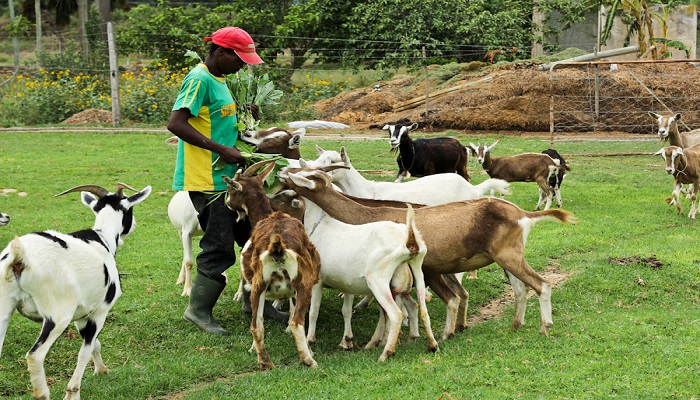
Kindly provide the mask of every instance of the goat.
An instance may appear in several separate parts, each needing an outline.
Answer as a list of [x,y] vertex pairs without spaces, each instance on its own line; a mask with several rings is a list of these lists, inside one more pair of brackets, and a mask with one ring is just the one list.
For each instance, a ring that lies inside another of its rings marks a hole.
[[550,187],[554,192],[556,203],[558,207],[562,207],[562,201],[560,192],[564,177],[566,176],[566,171],[570,171],[571,167],[567,164],[565,160],[556,150],[552,149],[548,149],[541,152],[549,156],[554,160],[557,160],[559,163],[559,169],[556,175],[550,177],[548,182]]
[[[410,338],[417,338],[419,334],[417,311],[418,305],[410,296],[412,278],[408,269],[403,265],[394,273],[391,284],[393,291],[397,293],[396,302],[407,315],[403,323],[410,326]],[[292,190],[282,190],[269,197],[273,209],[283,211],[288,213],[296,218],[304,219],[305,200]],[[343,297],[348,303],[344,305],[343,314],[346,318],[345,333],[339,347],[348,350],[352,349],[353,337],[350,324],[351,314],[349,308],[354,295],[342,293]],[[364,199],[344,194],[343,195],[364,205],[375,206],[377,202],[394,207],[408,208],[408,206],[419,207],[424,206],[394,201]],[[363,300],[353,308],[364,308],[375,297],[371,294],[367,294]],[[383,329],[382,319],[385,314],[380,306],[380,320],[372,342]],[[315,342],[315,334],[310,323],[308,339]],[[430,302],[431,294],[426,290],[426,302]],[[342,227],[351,229],[354,227],[346,225]],[[312,299],[312,310],[318,310],[313,307],[314,303]],[[310,314],[317,317],[317,312]],[[387,338],[383,341],[386,345]],[[322,276],[324,268],[322,264]],[[323,212],[323,216],[328,215]],[[314,316],[311,321],[315,320]]]
[[[354,294],[373,295],[381,307],[380,321],[372,338],[365,348],[372,348],[378,344],[386,332],[386,343],[378,361],[384,361],[394,354],[403,317],[400,307],[395,300],[403,301],[399,297],[407,298],[410,309],[412,299],[408,297],[415,281],[421,317],[428,339],[430,351],[438,351],[438,345],[433,335],[427,310],[425,295],[425,283],[421,266],[427,250],[421,235],[415,224],[415,213],[410,205],[402,211],[404,215],[401,223],[380,221],[359,225],[346,224],[328,216],[324,210],[310,201],[306,201],[304,225],[321,256],[321,269],[320,274],[323,285],[345,293],[342,311],[345,322],[345,331],[339,347],[348,350],[352,349],[354,339],[351,327],[352,305]],[[316,339],[316,323],[323,290],[319,288],[313,295],[307,339],[313,343]],[[280,179],[306,181],[305,177],[287,170],[285,174],[280,173]],[[417,323],[411,329],[411,337],[418,337]],[[389,330],[383,328],[384,317],[389,320]],[[325,174],[326,184],[330,185],[330,177]],[[338,240],[338,232],[342,232],[343,241]]]
[[[474,199],[485,195],[490,192],[497,192],[502,195],[510,194],[508,182],[501,179],[490,178],[477,185],[473,185],[468,181],[450,173],[444,173],[426,176],[412,181],[403,183],[389,182],[377,182],[365,179],[352,165],[345,147],[341,147],[340,152],[325,150],[317,145],[316,149],[319,154],[318,159],[311,161],[305,161],[301,164],[310,167],[322,167],[342,163],[347,167],[330,172],[334,183],[346,194],[365,198],[383,200],[393,200],[416,203],[432,206],[449,202]],[[476,279],[476,271],[470,271],[469,279]],[[459,274],[457,279],[461,282],[463,274]],[[395,205],[384,205],[392,207]]]
[[463,145],[456,139],[447,137],[423,139],[410,139],[408,132],[418,127],[417,122],[410,125],[386,125],[381,129],[390,131],[390,144],[393,151],[398,151],[397,162],[399,169],[395,182],[400,182],[409,174],[415,177],[422,177],[435,174],[455,172],[466,180],[470,180],[467,170],[467,152]]
[[491,191],[495,191],[502,195],[510,194],[509,185],[506,181],[499,179],[488,179],[478,185],[474,185],[454,174],[448,173],[442,173],[426,176],[412,181],[399,183],[393,182],[379,182],[366,179],[352,166],[345,147],[341,147],[340,152],[324,149],[316,145],[319,156],[316,160],[299,162],[299,163],[312,168],[328,166],[340,163],[344,164],[347,168],[340,168],[330,172],[333,181],[344,193],[363,198],[383,200],[393,200],[428,205],[436,205],[456,201],[473,199],[484,196]]
[[657,134],[661,141],[668,141],[670,145],[682,148],[688,148],[700,144],[700,129],[697,129],[686,132],[679,132],[678,123],[681,119],[681,113],[671,114],[658,114],[650,111],[649,114],[652,118],[656,119],[658,126]]
[[[540,333],[548,334],[552,326],[551,305],[551,285],[530,267],[524,257],[525,242],[532,227],[541,219],[552,219],[571,223],[574,215],[562,209],[528,212],[505,200],[494,198],[480,198],[473,200],[463,201],[415,209],[416,224],[428,248],[423,267],[426,282],[448,306],[447,317],[442,337],[446,339],[454,336],[456,330],[463,330],[466,326],[467,292],[451,274],[479,269],[495,262],[506,271],[514,291],[516,303],[512,329],[523,326],[527,285],[538,293],[540,308]],[[332,217],[343,222],[356,225],[379,221],[404,222],[406,210],[386,207],[366,207],[354,202],[335,191],[320,170],[306,173],[306,181],[286,179],[284,168],[279,175],[280,179],[286,186],[319,206]]]
[[[168,215],[171,222],[177,231],[183,247],[183,258],[180,272],[175,285],[184,284],[181,296],[190,296],[192,283],[192,270],[194,266],[193,247],[193,238],[204,234],[197,218],[198,214],[193,205],[187,192],[180,191],[175,193],[168,205]],[[298,147],[305,130],[300,129],[291,134],[278,128],[271,128],[267,130],[248,134],[254,137],[260,137],[264,139],[263,145],[256,148],[257,152],[269,154],[281,154],[289,160],[291,166],[298,166],[300,155]],[[175,136],[166,139],[166,144],[177,146],[179,138]],[[291,135],[288,141],[279,141],[286,135]],[[235,299],[240,301],[240,286]]]
[[10,221],[10,217],[8,214],[4,213],[0,213],[0,226],[4,226],[8,224]]
[[78,186],[57,195],[80,191],[82,202],[95,212],[95,222],[92,229],[65,234],[51,230],[32,233],[13,239],[0,255],[0,338],[0,353],[10,318],[15,309],[29,319],[44,323],[39,337],[26,356],[35,398],[48,399],[50,394],[45,375],[44,362],[49,349],[70,323],[74,322],[83,340],[75,370],[66,388],[66,399],[79,399],[82,376],[89,361],[93,360],[96,375],[109,372],[100,355],[101,345],[97,337],[102,329],[108,313],[121,294],[121,287],[115,259],[115,254],[123,239],[135,229],[135,222],[132,208],[147,198],[151,192],[150,185],[128,198],[121,194],[124,188],[133,189],[123,184],[118,184],[115,194],[95,185]]
[[670,204],[675,204],[678,214],[682,213],[683,209],[679,199],[680,192],[683,184],[691,184],[693,189],[690,195],[691,203],[691,208],[688,217],[694,219],[697,211],[696,204],[700,181],[700,144],[689,148],[683,148],[672,145],[659,150],[655,155],[661,155],[665,162],[665,168],[666,172],[674,177],[674,188]]
[[273,127],[265,130],[255,131],[246,131],[240,136],[241,140],[249,144],[256,146],[255,151],[259,153],[274,154],[279,154],[283,157],[290,159],[300,159],[300,153],[299,147],[302,139],[306,132],[305,128],[301,128],[291,133],[281,128]]
[[197,214],[187,191],[179,191],[174,194],[168,206],[168,215],[171,222],[178,232],[183,248],[183,257],[181,269],[176,284],[184,284],[182,296],[190,296],[192,285],[192,269],[194,265],[193,250],[193,237],[203,235],[203,231],[199,223]]
[[[263,369],[269,369],[274,367],[265,348],[264,339],[263,311],[266,297],[277,300],[295,298],[295,305],[290,312],[289,326],[296,343],[300,362],[312,368],[317,367],[305,337],[304,323],[311,301],[312,292],[316,286],[320,288],[319,272],[321,260],[318,252],[308,236],[301,221],[279,211],[273,211],[265,194],[263,183],[275,166],[274,159],[253,164],[242,173],[238,171],[233,179],[224,177],[227,184],[226,203],[229,208],[239,212],[240,217],[247,216],[253,228],[250,239],[241,251],[241,273],[250,287],[250,296],[252,308],[252,319],[250,329],[253,336],[253,346],[257,353],[259,366]],[[252,174],[264,164],[268,165],[257,175]]]
[[535,211],[539,210],[543,203],[545,203],[544,210],[549,210],[554,194],[554,190],[550,187],[549,182],[550,178],[557,175],[559,171],[558,161],[554,160],[546,154],[532,153],[527,153],[506,157],[491,157],[490,152],[496,145],[498,141],[489,146],[486,144],[477,146],[470,142],[469,147],[477,159],[477,161],[492,178],[499,178],[509,182],[536,182],[539,187],[539,199]]

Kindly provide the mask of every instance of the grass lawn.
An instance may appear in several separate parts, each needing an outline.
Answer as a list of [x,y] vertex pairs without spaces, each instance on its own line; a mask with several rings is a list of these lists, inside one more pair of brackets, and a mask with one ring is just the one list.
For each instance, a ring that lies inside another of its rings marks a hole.
[[[426,337],[408,343],[406,327],[395,356],[384,363],[377,362],[382,348],[345,352],[337,349],[343,330],[340,300],[335,292],[325,291],[314,350],[319,369],[309,369],[299,365],[293,340],[280,324],[266,322],[266,346],[277,369],[260,373],[250,346],[249,320],[232,298],[237,286],[238,266],[228,270],[231,281],[214,311],[221,324],[232,332],[227,338],[204,334],[181,318],[188,301],[175,283],[181,264],[181,245],[166,215],[176,150],[163,142],[170,135],[154,133],[0,133],[0,210],[13,216],[9,225],[0,228],[0,244],[4,247],[14,236],[48,228],[69,232],[92,226],[92,214],[74,194],[52,199],[53,195],[78,184],[95,183],[112,189],[117,180],[139,189],[153,185],[153,194],[134,210],[138,226],[117,255],[124,293],[114,307],[100,336],[104,361],[111,370],[110,375],[92,376],[90,365],[83,380],[82,394],[85,399],[232,399],[236,398],[407,399],[507,398],[580,399],[700,398],[700,278],[699,221],[687,219],[690,201],[683,199],[684,213],[680,216],[664,200],[672,190],[672,178],[664,172],[660,156],[588,157],[602,153],[655,152],[661,145],[655,141],[556,141],[555,147],[573,167],[563,184],[564,208],[578,216],[576,225],[542,221],[530,232],[525,256],[534,269],[558,268],[570,276],[552,294],[554,326],[549,337],[538,335],[539,309],[536,297],[529,299],[525,327],[515,333],[509,330],[514,307],[508,305],[503,316],[474,326],[441,343],[439,353],[426,354]],[[0,357],[0,398],[31,399],[31,386],[24,356],[39,335],[40,326],[14,313]],[[383,170],[389,173],[365,175],[370,179],[393,181],[396,165],[386,140],[341,140],[315,140],[308,136],[302,144],[302,157],[315,159],[314,145],[336,150],[345,145],[357,170]],[[73,326],[54,344],[47,358],[46,370],[53,397],[60,398],[74,368],[81,341]],[[478,280],[464,282],[470,294],[470,316],[481,306],[510,289],[500,267],[492,265],[480,270]],[[492,156],[539,152],[549,147],[549,139],[447,132],[464,143],[500,140]],[[375,304],[353,315],[355,339],[363,345],[373,334],[378,314]],[[508,199],[525,209],[532,210],[538,200],[535,183],[514,183]],[[428,306],[436,337],[443,331],[446,307],[437,297]],[[611,259],[653,257],[662,262],[660,269],[643,262],[618,263]],[[474,184],[488,177],[471,158],[467,165]]]

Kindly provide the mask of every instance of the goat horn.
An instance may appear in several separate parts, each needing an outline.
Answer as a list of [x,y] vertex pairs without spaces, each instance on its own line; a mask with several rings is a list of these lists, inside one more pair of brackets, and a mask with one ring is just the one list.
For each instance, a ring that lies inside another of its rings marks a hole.
[[84,191],[89,192],[93,194],[99,198],[103,197],[109,194],[109,191],[102,187],[97,185],[93,185],[87,184],[89,185],[83,185],[77,186],[62,192],[53,196],[54,197],[62,196],[62,195],[73,192],[79,192]]
[[254,176],[253,173],[258,171],[262,166],[267,165],[267,164],[272,162],[276,162],[279,158],[275,158],[273,159],[265,160],[257,162],[248,167],[243,173],[244,176]]
[[338,169],[349,169],[349,167],[342,163],[337,163],[327,166],[320,167],[320,170],[325,172],[329,172]]
[[116,187],[116,193],[118,197],[124,197],[123,192],[124,188],[130,190],[134,192],[135,192],[139,191],[124,183],[118,182],[117,182]]

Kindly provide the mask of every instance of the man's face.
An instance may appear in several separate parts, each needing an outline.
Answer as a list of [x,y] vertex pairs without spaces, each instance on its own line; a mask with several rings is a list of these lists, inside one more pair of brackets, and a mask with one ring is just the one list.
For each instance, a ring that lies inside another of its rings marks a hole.
[[229,49],[223,48],[219,48],[220,54],[219,61],[219,67],[222,73],[222,74],[226,75],[238,72],[240,70],[246,65],[245,62],[240,59],[234,50]]

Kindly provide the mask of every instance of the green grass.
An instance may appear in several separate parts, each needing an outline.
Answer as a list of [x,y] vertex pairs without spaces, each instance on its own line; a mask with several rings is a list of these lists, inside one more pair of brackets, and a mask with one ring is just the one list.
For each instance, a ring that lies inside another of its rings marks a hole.
[[[577,214],[577,225],[541,221],[529,235],[525,257],[536,271],[555,265],[571,275],[552,295],[554,327],[549,338],[539,335],[537,298],[529,299],[525,328],[513,333],[509,329],[513,311],[511,305],[502,317],[475,326],[440,344],[440,353],[426,354],[427,343],[423,337],[413,343],[401,342],[394,357],[382,364],[377,361],[382,349],[345,352],[336,349],[342,333],[341,301],[333,291],[325,292],[314,353],[320,368],[312,370],[299,365],[292,337],[278,324],[266,323],[266,346],[277,369],[259,373],[255,354],[247,351],[252,341],[248,320],[232,297],[237,285],[229,285],[214,311],[217,318],[232,334],[227,338],[203,334],[181,318],[188,299],[180,297],[181,287],[174,285],[181,263],[181,245],[166,215],[176,149],[163,144],[167,134],[131,133],[0,133],[0,188],[13,188],[27,195],[0,195],[0,211],[12,214],[11,224],[0,228],[0,243],[4,246],[16,235],[50,228],[68,232],[91,226],[93,214],[80,203],[77,194],[54,198],[50,196],[78,184],[95,183],[109,188],[118,180],[139,189],[152,184],[152,196],[136,208],[137,228],[117,255],[124,290],[100,336],[103,357],[112,374],[94,377],[89,367],[83,380],[82,394],[85,399],[212,398],[357,398],[364,399],[489,398],[600,399],[700,398],[700,344],[700,252],[697,245],[698,221],[687,219],[688,200],[681,216],[663,200],[671,193],[672,179],[664,173],[659,156],[595,157],[567,157],[572,169],[563,186],[564,208]],[[32,393],[24,355],[38,337],[40,326],[14,313],[0,358],[0,397],[29,399]],[[370,179],[393,180],[396,166],[386,140],[318,141],[308,136],[302,145],[302,157],[315,159],[314,145],[336,150],[345,145],[355,168],[391,171],[382,175],[367,175]],[[80,343],[73,329],[54,344],[45,362],[53,398],[60,398],[74,368]],[[499,267],[493,265],[479,271],[479,280],[464,282],[470,293],[470,316],[480,306],[509,289]],[[554,143],[562,155],[657,151],[659,142],[569,142]],[[494,156],[541,151],[549,146],[549,139],[449,133],[465,143],[500,140]],[[352,320],[356,339],[363,344],[371,337],[378,314],[375,306],[356,312]],[[534,183],[513,183],[511,200],[525,209],[533,209],[538,197]],[[653,256],[665,263],[660,270],[640,264],[617,265],[608,261],[610,257]],[[435,334],[439,336],[444,325],[445,307],[437,298],[428,305]],[[473,184],[487,179],[480,166],[471,159],[468,166]],[[239,268],[231,268],[229,276],[235,283]],[[635,282],[642,277],[645,287]]]

